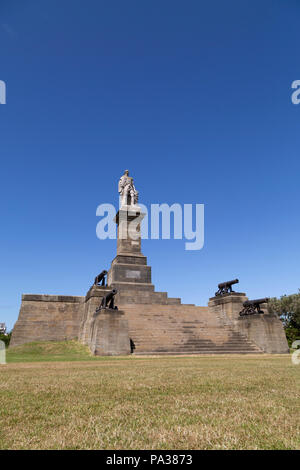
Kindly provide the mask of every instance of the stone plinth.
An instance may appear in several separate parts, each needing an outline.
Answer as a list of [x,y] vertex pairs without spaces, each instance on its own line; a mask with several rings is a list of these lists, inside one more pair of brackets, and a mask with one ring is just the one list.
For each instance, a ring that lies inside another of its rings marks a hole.
[[238,315],[243,308],[243,303],[247,298],[244,293],[238,293],[235,292],[210,298],[208,305],[210,312],[214,315],[218,314],[225,324],[231,324],[235,331],[242,335],[257,346],[262,352],[269,353],[275,353],[280,354],[289,352],[288,345],[282,323],[276,315],[272,315],[267,312],[267,304],[261,305],[261,309],[265,313],[242,316]]
[[147,258],[141,252],[141,238],[140,225],[145,215],[138,206],[134,206],[134,210],[129,206],[121,208],[117,214],[115,220],[117,224],[117,255],[112,262],[111,267],[108,273],[108,286],[117,288],[120,292],[140,290],[154,292],[154,287],[151,282],[151,267],[147,265]]
[[117,255],[122,254],[128,253],[130,255],[141,254],[141,235],[140,226],[142,221],[146,214],[141,212],[143,211],[137,206],[129,207],[131,206],[123,206],[118,212],[115,217],[115,221],[117,225]]
[[242,316],[238,318],[236,325],[239,332],[247,337],[251,341],[255,343],[264,353],[271,353],[282,354],[289,353],[289,349],[284,329],[282,323],[277,315],[266,313],[264,314],[258,314]]
[[113,309],[104,309],[96,311],[100,306],[103,296],[112,290],[104,286],[93,285],[86,294],[85,301],[85,309],[79,331],[79,340],[88,346],[93,354],[98,355],[123,355],[130,354],[130,343],[128,329],[128,322],[124,316],[124,312]]
[[81,324],[80,325],[78,339],[83,343],[89,345],[91,341],[91,325],[93,318],[94,313],[101,303],[103,296],[107,294],[111,290],[106,287],[95,285],[93,285],[86,294],[84,306],[84,312],[82,318]]
[[235,323],[239,318],[239,313],[243,307],[243,302],[247,300],[245,293],[232,292],[230,293],[214,297],[209,299],[208,306],[210,311],[214,314],[218,314],[223,318],[225,323],[231,322]]
[[107,356],[128,355],[131,353],[129,333],[128,322],[124,315],[124,312],[120,310],[110,309],[103,309],[94,313],[90,326],[91,328],[91,340],[89,346],[93,355]]

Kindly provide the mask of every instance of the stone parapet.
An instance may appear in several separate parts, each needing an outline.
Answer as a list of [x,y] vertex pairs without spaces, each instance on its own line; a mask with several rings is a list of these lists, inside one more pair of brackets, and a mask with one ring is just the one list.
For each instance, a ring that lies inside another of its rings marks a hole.
[[15,346],[30,342],[39,341],[61,341],[73,339],[78,337],[79,326],[84,312],[84,297],[49,295],[45,295],[23,294],[19,316],[13,330],[10,346]]

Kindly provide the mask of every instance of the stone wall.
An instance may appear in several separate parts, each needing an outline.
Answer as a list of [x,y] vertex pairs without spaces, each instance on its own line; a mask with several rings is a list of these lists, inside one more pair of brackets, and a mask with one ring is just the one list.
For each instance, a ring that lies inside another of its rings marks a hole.
[[237,320],[236,324],[238,331],[245,335],[250,340],[260,347],[263,352],[268,353],[273,353],[282,354],[289,353],[289,349],[285,333],[281,322],[277,315],[266,313],[264,314],[258,314],[243,316]]
[[14,327],[10,345],[14,346],[30,342],[39,341],[60,341],[73,339],[78,337],[79,328],[82,318],[84,310],[84,303],[85,297],[69,296],[41,295],[36,295],[26,294],[22,296],[22,302],[18,319]]
[[283,327],[278,317],[267,313],[240,317],[239,313],[246,294],[235,293],[221,297],[210,299],[208,307],[198,307],[191,305],[182,305],[179,299],[170,299],[166,293],[150,291],[137,288],[124,289],[116,295],[116,303],[121,311],[99,312],[95,315],[96,310],[105,294],[109,292],[110,288],[99,286],[92,286],[85,297],[38,295],[23,295],[19,317],[14,328],[11,342],[12,346],[34,341],[61,341],[77,338],[89,347],[94,354],[110,355],[128,354],[129,340],[132,339],[136,347],[135,354],[152,353],[156,354],[167,353],[188,354],[221,353],[285,353],[289,351]]

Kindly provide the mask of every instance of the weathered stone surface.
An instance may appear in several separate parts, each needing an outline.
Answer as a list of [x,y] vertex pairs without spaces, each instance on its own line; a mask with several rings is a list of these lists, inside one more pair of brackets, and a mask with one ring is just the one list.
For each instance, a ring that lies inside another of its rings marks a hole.
[[91,342],[92,328],[91,326],[96,309],[100,306],[103,296],[110,292],[110,289],[105,287],[93,285],[89,290],[86,295],[84,304],[83,313],[79,329],[78,337],[81,342],[89,346],[90,346]]
[[149,266],[128,264],[124,264],[118,263],[120,264],[114,264],[111,266],[109,280],[108,279],[109,285],[113,285],[118,282],[127,282],[131,283],[132,282],[144,284],[151,284],[151,267]]
[[84,309],[84,297],[37,295],[26,294],[22,296],[22,302],[18,320],[15,325],[13,331],[10,345],[14,346],[29,342],[38,341],[60,341],[78,338],[79,325],[81,321]]
[[135,254],[123,254],[119,254],[113,259],[112,264],[112,265],[117,264],[122,264],[147,265],[147,257],[139,253]]
[[121,310],[103,309],[93,315],[91,323],[91,340],[89,345],[91,352],[95,355],[113,356],[118,355],[127,355],[131,353],[129,335],[128,322]]
[[125,355],[130,353],[130,343],[128,329],[128,322],[121,310],[107,309],[97,310],[101,303],[102,299],[111,289],[95,285],[91,287],[86,296],[84,306],[84,312],[79,330],[79,340],[90,348],[93,354],[98,355]]
[[212,315],[208,307],[197,307],[190,305],[128,304],[121,306],[129,323],[129,335],[135,346],[134,353],[138,355],[149,354],[251,354],[258,354],[262,352],[259,347],[234,329],[223,316],[216,313]]
[[259,347],[262,352],[269,353],[288,353],[289,351],[286,337],[282,323],[276,315],[271,315],[267,313],[267,304],[261,305],[261,310],[265,312],[264,314],[258,314],[243,316],[241,317],[239,314],[243,308],[243,303],[248,298],[242,293],[231,293],[221,296],[211,298],[208,304],[210,311],[213,315],[217,314],[221,316],[227,324],[231,324],[234,329]]
[[209,299],[208,306],[212,314],[216,313],[220,315],[228,322],[235,322],[239,317],[239,313],[243,306],[243,302],[248,299],[245,294],[241,293],[234,292],[219,296],[213,297]]
[[141,239],[140,230],[134,231],[134,239],[131,238],[130,224],[138,220],[143,218],[144,214],[138,212],[135,214],[120,209],[115,219],[118,227],[117,232],[117,255],[112,262],[111,267],[108,273],[108,285],[117,288],[118,283],[129,283],[129,286],[123,285],[123,289],[130,288],[130,284],[135,283],[143,285],[143,290],[145,290],[145,285],[149,284],[149,290],[153,290],[153,287],[151,283],[151,267],[147,265],[147,259],[141,252]]
[[141,210],[136,210],[136,212],[129,211],[122,209],[120,209],[116,216],[115,220],[117,224],[117,255],[137,255],[141,254],[141,238],[140,225],[145,215]]
[[135,344],[135,354],[172,354],[259,353],[287,353],[288,349],[284,331],[280,320],[275,316],[267,315],[252,315],[248,317],[239,317],[243,301],[247,298],[244,294],[235,293],[210,299],[208,308],[182,304],[179,298],[168,298],[167,293],[144,290],[135,285],[131,290],[127,286],[117,294],[116,302],[123,315],[118,315],[114,309],[109,315],[102,313],[95,315],[103,296],[111,290],[101,286],[92,286],[85,297],[51,296],[23,296],[19,319],[15,326],[11,344],[15,345],[30,341],[51,340],[64,340],[78,337],[80,341],[88,345],[95,354],[128,354],[128,345],[129,337]]
[[277,315],[265,313],[267,314],[257,314],[240,317],[237,321],[237,329],[251,341],[255,343],[264,353],[273,353],[282,354],[289,353],[289,349],[285,333],[281,322]]

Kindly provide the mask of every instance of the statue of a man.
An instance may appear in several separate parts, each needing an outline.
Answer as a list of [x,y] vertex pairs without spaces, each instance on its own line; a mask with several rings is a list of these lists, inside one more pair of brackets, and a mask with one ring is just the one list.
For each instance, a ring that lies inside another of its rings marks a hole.
[[118,190],[120,195],[121,202],[121,206],[134,205],[136,205],[138,201],[138,192],[135,187],[133,182],[133,178],[129,176],[129,171],[125,170],[124,174],[120,178],[118,186]]

